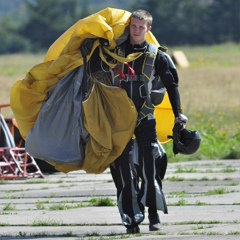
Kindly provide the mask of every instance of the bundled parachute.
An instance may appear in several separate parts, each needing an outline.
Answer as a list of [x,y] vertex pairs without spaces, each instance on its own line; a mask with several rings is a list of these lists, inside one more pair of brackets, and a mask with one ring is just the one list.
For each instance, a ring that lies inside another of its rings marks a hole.
[[[109,53],[127,37],[130,12],[112,8],[107,8],[103,10],[78,21],[57,39],[49,49],[42,63],[35,66],[26,74],[25,78],[16,82],[11,89],[10,103],[22,136],[26,141],[26,148],[33,156],[46,161],[55,166],[59,171],[66,172],[83,169],[87,172],[101,173],[120,155],[128,141],[132,137],[137,118],[137,114],[133,104],[122,89],[97,83],[93,85],[86,99],[82,94],[82,86],[84,82],[84,63],[90,59],[95,49],[99,47],[101,59],[113,69],[113,64],[107,61],[102,51]],[[156,107],[155,114],[157,125],[158,139],[163,143],[169,141],[167,137],[172,132],[173,115],[170,103],[166,94],[162,104]],[[83,44],[88,39],[94,39],[89,53],[85,56],[80,50]],[[133,54],[127,58],[120,58],[115,54],[110,55],[120,61],[128,62],[139,56]],[[161,46],[150,31],[147,35],[147,42]],[[99,105],[97,98],[101,98],[111,111],[105,111],[106,107]],[[106,40],[107,46],[102,45],[102,39]],[[101,118],[109,121],[100,122]],[[105,136],[101,135],[104,128]],[[88,112],[91,107],[92,111]]]

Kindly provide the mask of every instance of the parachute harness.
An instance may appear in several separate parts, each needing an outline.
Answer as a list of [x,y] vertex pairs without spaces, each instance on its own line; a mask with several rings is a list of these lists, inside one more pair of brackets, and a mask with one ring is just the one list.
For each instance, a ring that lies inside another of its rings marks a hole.
[[[113,68],[114,72],[114,85],[117,85],[118,87],[122,87],[121,82],[124,81],[142,81],[146,92],[146,99],[138,115],[138,123],[144,118],[150,115],[153,115],[154,107],[151,101],[148,87],[148,83],[151,81],[153,70],[154,72],[154,63],[158,49],[157,45],[149,44],[148,48],[148,52],[145,53],[145,58],[142,67],[142,74],[138,75],[137,76],[133,68],[126,62],[122,63],[123,62],[118,62],[116,66]],[[117,54],[121,56],[125,56],[125,53],[123,49],[119,48],[117,49],[118,53]],[[128,75],[123,73],[124,66],[127,66],[128,71]]]

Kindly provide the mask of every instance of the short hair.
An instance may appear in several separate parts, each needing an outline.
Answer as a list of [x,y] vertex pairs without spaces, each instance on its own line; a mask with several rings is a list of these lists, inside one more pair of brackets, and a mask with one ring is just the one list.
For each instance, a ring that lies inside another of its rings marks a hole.
[[152,25],[153,18],[151,14],[148,11],[140,9],[138,10],[137,10],[133,12],[132,13],[130,17],[131,18],[136,18],[140,20],[146,20],[149,27],[150,26]]

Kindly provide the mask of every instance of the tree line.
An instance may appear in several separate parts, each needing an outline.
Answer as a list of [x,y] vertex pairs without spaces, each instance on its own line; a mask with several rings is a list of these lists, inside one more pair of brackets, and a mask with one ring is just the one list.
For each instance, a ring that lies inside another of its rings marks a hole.
[[[141,0],[135,1],[124,10],[133,11],[140,8],[149,11],[153,16],[153,32],[155,36],[162,45],[170,46],[185,45],[207,45],[218,44],[226,42],[240,42],[240,0]],[[35,52],[44,51],[49,48],[54,41],[65,31],[78,20],[96,12],[91,1],[71,0],[24,0],[23,3],[13,15],[9,14],[0,19],[0,33],[1,39],[0,50],[0,54],[27,52]],[[108,6],[102,6],[103,9]],[[108,7],[115,7],[114,5]]]

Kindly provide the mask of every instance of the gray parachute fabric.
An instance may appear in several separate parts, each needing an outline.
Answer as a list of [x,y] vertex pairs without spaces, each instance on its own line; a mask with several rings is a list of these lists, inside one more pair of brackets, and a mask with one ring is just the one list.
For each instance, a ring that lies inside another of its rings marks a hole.
[[25,148],[34,157],[48,162],[53,165],[60,164],[64,164],[76,166],[82,164],[84,159],[84,146],[89,136],[83,125],[82,118],[82,101],[83,97],[81,91],[81,86],[83,75],[83,67],[79,67],[69,73],[63,78],[59,82],[49,99],[44,103],[34,126],[29,133],[26,139]]

